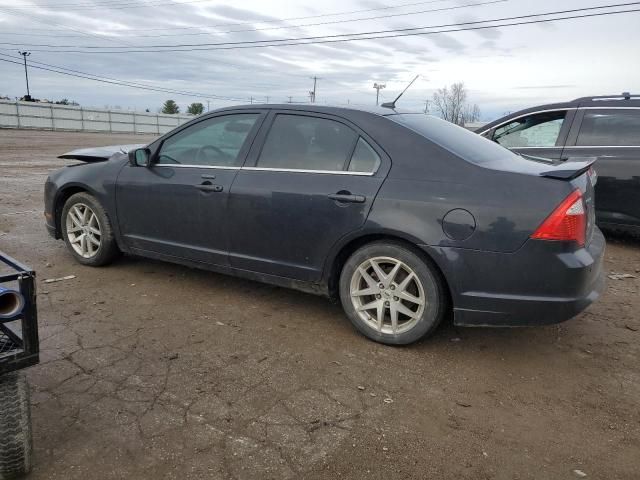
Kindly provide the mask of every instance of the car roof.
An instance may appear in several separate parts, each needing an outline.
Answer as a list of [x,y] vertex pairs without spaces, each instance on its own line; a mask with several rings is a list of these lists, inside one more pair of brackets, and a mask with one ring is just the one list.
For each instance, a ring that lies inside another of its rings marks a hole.
[[413,111],[380,107],[381,106],[353,105],[342,106],[336,105],[323,105],[308,103],[286,103],[282,104],[248,104],[226,107],[215,110],[217,111],[251,109],[288,110],[292,110],[308,112],[344,114],[351,112],[365,112],[380,116],[387,116],[408,113],[418,113]]
[[529,113],[553,110],[558,110],[574,108],[602,107],[609,108],[631,107],[640,108],[640,95],[621,94],[623,95],[611,95],[605,96],[583,97],[565,102],[539,105],[514,112],[490,122],[478,129],[478,132],[482,133],[512,118],[520,117]]

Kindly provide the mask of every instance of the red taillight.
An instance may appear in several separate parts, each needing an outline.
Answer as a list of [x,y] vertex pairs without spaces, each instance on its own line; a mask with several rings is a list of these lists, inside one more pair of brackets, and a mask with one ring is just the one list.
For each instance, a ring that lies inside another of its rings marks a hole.
[[584,202],[580,190],[575,190],[566,198],[538,228],[531,237],[535,239],[563,241],[575,241],[581,246],[585,246],[587,219]]

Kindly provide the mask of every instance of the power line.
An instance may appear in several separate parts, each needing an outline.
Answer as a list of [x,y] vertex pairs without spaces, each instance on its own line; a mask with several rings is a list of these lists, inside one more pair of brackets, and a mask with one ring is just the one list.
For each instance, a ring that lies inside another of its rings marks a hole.
[[[247,25],[258,23],[265,24],[299,20],[304,20],[316,18],[321,18],[335,16],[349,15],[359,13],[364,13],[374,11],[379,11],[403,8],[421,5],[448,2],[452,0],[429,0],[427,1],[415,2],[396,5],[348,11],[337,12],[295,17],[290,17],[270,20],[266,20],[257,18],[252,20],[232,23],[224,23],[205,26],[171,27],[161,27],[142,29],[136,28],[136,31],[178,30],[190,29],[211,28]],[[203,2],[208,0],[199,0]],[[55,5],[57,8],[61,5]]]
[[[157,87],[153,85],[127,80],[122,80],[104,75],[98,75],[82,71],[80,71],[57,65],[34,60],[30,60],[31,65],[35,64],[79,74],[111,80],[119,82],[123,81],[132,85],[139,85],[145,87],[162,88],[164,87]],[[278,88],[282,85],[270,84],[253,84],[248,86],[249,87],[254,89],[271,88]],[[180,93],[200,95],[206,95],[199,92],[192,92],[180,90]],[[0,53],[0,55],[8,58],[17,59],[21,58],[16,56]],[[308,76],[301,75],[285,74],[287,76],[296,76],[304,78]],[[239,69],[243,69],[244,67],[232,64],[227,64],[238,68]],[[214,98],[215,95],[207,95],[210,97]]]
[[[56,25],[61,28],[79,33],[82,35],[95,37],[99,39],[122,44],[130,48],[136,48],[136,46],[109,36],[85,32],[60,24],[50,21],[46,22],[35,18],[30,17],[31,20],[40,23],[51,24]],[[227,62],[216,60],[216,65],[221,65],[230,66],[242,70],[247,67]],[[8,11],[0,7],[0,10],[15,16],[24,16],[21,14]],[[302,78],[307,78],[306,75],[299,75],[291,73],[288,73],[289,76],[294,76]],[[0,50],[14,50],[12,49],[0,48]],[[52,66],[58,68],[60,67]]]
[[[30,67],[64,75],[110,84],[139,89],[179,95],[220,100],[237,101],[244,101],[248,98],[241,98],[229,97],[193,92],[175,90],[141,84],[113,79],[109,77],[102,77],[91,74],[82,75],[51,68],[35,65],[34,66],[32,61]],[[22,62],[1,58],[0,61],[20,65],[22,65]],[[0,55],[7,56],[5,54]]]
[[[255,48],[301,45],[309,45],[347,42],[359,40],[366,40],[427,35],[464,31],[469,31],[552,22],[556,21],[595,17],[636,12],[640,9],[632,9],[576,15],[570,15],[544,19],[531,20],[508,23],[500,23],[530,18],[548,16],[635,5],[640,5],[639,1],[626,3],[598,6],[501,18],[449,24],[355,33],[266,40],[189,44],[155,45],[136,47],[145,50],[121,50],[103,51],[109,48],[128,48],[126,47],[113,47],[35,44],[17,44],[6,42],[0,42],[6,45],[22,45],[47,47],[50,49],[44,50],[31,49],[35,51],[69,53],[133,53],[186,52],[204,50],[221,50]],[[88,50],[49,50],[54,48],[83,48]],[[444,28],[446,29],[424,32],[418,30],[433,29]],[[486,23],[498,23],[494,25],[471,26]]]
[[[234,33],[257,32],[275,30],[304,28],[315,26],[320,26],[368,21],[396,17],[455,10],[489,5],[507,2],[511,0],[492,0],[483,2],[461,5],[416,11],[367,17],[361,18],[336,20],[304,24],[257,28],[211,32],[201,32],[173,34],[145,35],[125,35],[120,38],[151,38],[174,37],[210,35],[220,35]],[[18,33],[18,35],[28,35],[23,33]]]
[[63,8],[67,11],[81,11],[101,9],[119,10],[122,9],[141,8],[165,6],[178,6],[188,4],[207,2],[211,2],[213,0],[189,0],[181,2],[165,2],[155,3],[131,4],[131,2],[125,2],[121,1],[90,4],[41,4],[19,5],[13,6],[10,8],[23,9],[32,9],[33,7],[46,8]]

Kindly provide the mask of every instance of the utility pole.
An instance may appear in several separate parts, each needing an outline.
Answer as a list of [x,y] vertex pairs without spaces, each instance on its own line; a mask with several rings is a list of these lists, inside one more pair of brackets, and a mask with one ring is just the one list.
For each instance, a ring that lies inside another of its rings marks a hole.
[[427,114],[429,113],[430,100],[426,99],[428,100],[425,100],[425,104],[424,113]]
[[251,96],[250,99],[250,103],[253,104],[253,96]]
[[210,110],[210,102],[211,101],[207,100],[207,112],[211,111]]
[[380,90],[386,88],[386,84],[382,84],[374,83],[374,84],[373,88],[376,89],[376,106],[379,105],[379,96]]
[[268,96],[266,96],[266,103],[269,104],[269,101],[270,97]]
[[288,96],[288,103],[291,104],[292,102],[292,96]]
[[26,101],[31,101],[31,97],[30,95],[28,78],[27,63],[26,57],[30,55],[32,53],[25,51],[21,52],[19,51],[18,53],[23,56],[24,61],[25,75],[27,91],[27,94],[25,98]]
[[309,78],[311,78],[314,80],[313,89],[313,90],[309,92],[310,99],[311,103],[315,103],[316,99],[316,94],[317,80],[319,80],[322,78],[315,76]]

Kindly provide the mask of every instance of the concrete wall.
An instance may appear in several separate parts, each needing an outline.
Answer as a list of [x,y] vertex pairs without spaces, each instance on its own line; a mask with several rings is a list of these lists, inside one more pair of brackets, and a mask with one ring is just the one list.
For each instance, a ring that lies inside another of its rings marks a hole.
[[191,116],[159,114],[118,110],[108,110],[41,103],[0,100],[0,128],[25,128],[51,130],[140,134],[163,134],[194,117]]

